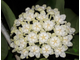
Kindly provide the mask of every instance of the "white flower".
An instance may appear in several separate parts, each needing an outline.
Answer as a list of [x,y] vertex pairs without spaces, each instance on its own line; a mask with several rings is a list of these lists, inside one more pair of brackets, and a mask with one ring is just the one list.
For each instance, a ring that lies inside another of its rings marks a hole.
[[64,14],[62,15],[56,15],[54,18],[54,19],[56,22],[57,23],[63,24],[65,19],[66,19],[66,15]]
[[24,19],[20,17],[20,18],[15,20],[14,23],[16,26],[19,26]]
[[46,11],[42,11],[40,12],[42,13],[38,14],[37,19],[41,21],[42,20],[49,18],[48,17],[45,12]]
[[63,41],[62,41],[64,45],[68,46],[72,46],[73,45],[70,41],[72,40],[72,35],[68,35],[68,36],[63,37]]
[[40,31],[41,29],[41,24],[39,22],[35,22],[32,27],[33,30],[36,31]]
[[29,24],[26,23],[21,26],[23,27],[19,29],[21,29],[21,32],[26,33],[30,32],[29,31],[29,27],[30,28]]
[[12,48],[16,48],[16,45],[12,42],[10,45]]
[[75,29],[70,27],[72,25],[68,22],[66,25],[67,31],[69,34],[73,34],[75,31]]
[[45,58],[48,58],[49,55],[53,54],[57,55],[55,56],[58,57],[60,56],[64,58],[65,57],[66,57],[65,51],[69,48],[67,47],[69,47],[73,45],[71,41],[73,37],[75,30],[76,29],[72,28],[70,23],[66,21],[65,22],[66,16],[65,14],[60,15],[60,10],[59,12],[57,8],[53,9],[52,10],[50,6],[46,7],[45,3],[43,6],[38,6],[40,5],[32,6],[30,9],[29,7],[25,9],[25,12],[19,15],[19,18],[15,20],[12,29],[11,27],[11,32],[10,36],[11,40],[12,41],[10,45],[13,49],[12,53],[13,52],[16,52],[21,54],[20,57],[22,59],[26,58],[24,57],[28,58],[28,56],[32,57],[36,56],[34,57],[40,58],[41,53]]
[[28,53],[27,49],[22,49],[24,50],[20,51],[21,55],[20,58],[23,59],[26,57],[28,57]]
[[49,37],[49,35],[45,32],[41,32],[39,35],[39,42],[42,43],[46,43]]
[[22,33],[18,30],[15,30],[15,34],[17,35],[14,36],[14,40],[19,40],[19,38],[23,37]]
[[31,46],[29,50],[30,50],[29,55],[31,57],[35,56],[34,55],[38,58],[40,57],[40,48],[36,45],[32,46]]
[[32,21],[30,20],[34,19],[35,15],[34,17],[34,11],[32,10],[28,10],[30,11],[25,11],[27,12],[23,14],[23,15],[27,22],[28,21]]
[[48,58],[49,54],[53,54],[53,51],[49,45],[46,45],[42,46],[42,47],[41,51],[44,57],[47,58]]
[[15,40],[14,42],[18,47],[19,50],[21,50],[25,47],[26,47],[27,42],[23,40],[25,39],[21,38],[20,40]]
[[18,26],[20,25],[20,21],[19,20],[15,20],[14,23],[17,27]]
[[68,49],[66,46],[62,46],[54,49],[56,57],[59,57],[59,55],[64,58],[66,57],[65,51]]
[[70,33],[68,34],[72,34],[76,31],[75,30],[74,28],[70,28]]
[[54,13],[53,9],[50,8],[52,7],[47,7],[47,11],[49,15],[50,14],[53,15]]
[[55,16],[60,14],[60,13],[56,7],[55,9],[53,9]]
[[46,7],[46,5],[41,6],[37,5],[36,4],[35,10],[41,11],[45,9]]
[[28,7],[24,10],[27,12],[29,12],[30,8]]
[[47,12],[50,12],[52,10],[50,6],[47,7]]
[[60,41],[59,37],[53,36],[49,41],[50,46],[53,48],[61,46],[61,39]]
[[45,21],[43,24],[43,28],[44,26],[45,30],[49,30],[47,31],[51,30],[52,30],[52,29],[55,24],[56,23],[51,22],[53,21],[47,20],[49,21]]
[[55,25],[55,30],[54,30],[57,36],[58,35],[63,36],[67,35],[67,32],[65,30],[67,29],[65,27],[57,25],[56,27]]
[[37,42],[37,37],[35,33],[31,32],[30,34],[29,32],[28,39],[29,43],[33,43]]

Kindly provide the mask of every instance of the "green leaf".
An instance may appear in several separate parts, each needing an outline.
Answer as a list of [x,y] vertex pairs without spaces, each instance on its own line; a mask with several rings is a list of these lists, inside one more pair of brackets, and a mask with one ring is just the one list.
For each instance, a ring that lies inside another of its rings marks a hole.
[[75,28],[76,30],[75,34],[76,33],[80,32],[79,31],[79,17],[70,9],[66,8],[65,11],[66,17],[66,21],[67,21],[71,23],[71,27]]
[[34,60],[39,60],[39,58],[35,58]]
[[56,0],[47,0],[46,3],[47,6],[49,6],[54,9],[56,4]]
[[8,45],[6,40],[2,33],[1,34],[1,60],[4,60],[6,57],[8,53]]
[[58,8],[61,14],[64,13],[64,0],[56,0],[56,3],[55,8]]
[[15,16],[9,6],[3,1],[1,1],[1,9],[7,22],[10,29],[12,27],[15,19]]
[[16,60],[13,55],[14,54],[9,51],[7,58],[7,60]]
[[78,56],[79,54],[79,35],[75,35],[72,41],[73,45],[72,47],[68,48],[68,51],[67,49],[66,53],[76,55]]
[[39,60],[49,60],[46,58],[42,58]]
[[80,60],[78,59],[73,59],[76,60]]

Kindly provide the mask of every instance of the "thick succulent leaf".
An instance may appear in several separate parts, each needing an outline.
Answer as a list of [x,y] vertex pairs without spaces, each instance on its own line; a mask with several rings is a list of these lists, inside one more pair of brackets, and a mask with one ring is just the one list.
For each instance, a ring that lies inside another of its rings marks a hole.
[[39,60],[49,60],[46,58],[42,58]]
[[6,57],[8,53],[8,45],[6,40],[2,33],[1,34],[1,60],[4,60]]
[[78,33],[79,31],[79,17],[70,9],[66,8],[65,11],[66,17],[66,21],[70,22],[72,27],[76,29],[76,32],[74,33]]
[[15,16],[9,6],[3,1],[1,1],[1,9],[7,22],[10,29],[12,27],[15,19]]
[[36,3],[40,5],[41,5],[45,4],[52,7],[54,10],[54,8],[58,8],[62,15],[63,12],[64,14],[64,0],[40,0]]
[[58,9],[62,15],[63,12],[64,14],[64,0],[56,0],[56,3],[55,8],[59,8]]
[[80,60],[78,59],[73,59],[76,60]]
[[13,55],[14,54],[9,51],[8,55],[6,59],[9,60],[16,60]]
[[73,45],[74,46],[70,47],[69,48],[66,52],[66,53],[76,55],[78,56],[79,54],[79,35],[75,35],[73,39],[72,40]]

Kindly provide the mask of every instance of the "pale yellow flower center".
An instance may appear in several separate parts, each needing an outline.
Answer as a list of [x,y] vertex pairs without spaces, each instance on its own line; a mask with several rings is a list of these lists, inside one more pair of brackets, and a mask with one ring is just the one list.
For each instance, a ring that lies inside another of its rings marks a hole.
[[45,39],[46,36],[42,35],[44,36],[41,36],[43,41],[44,38]]
[[38,50],[34,48],[33,52],[36,52]]
[[46,53],[48,50],[48,48],[45,48]]
[[48,23],[47,26],[47,28],[51,25]]
[[54,39],[55,40],[51,41],[55,43],[53,44],[57,43],[57,40]]
[[39,28],[39,26],[37,25],[34,27]]
[[32,39],[35,39],[34,36],[29,37]]
[[56,30],[59,31],[60,34],[61,29],[58,29],[60,30]]

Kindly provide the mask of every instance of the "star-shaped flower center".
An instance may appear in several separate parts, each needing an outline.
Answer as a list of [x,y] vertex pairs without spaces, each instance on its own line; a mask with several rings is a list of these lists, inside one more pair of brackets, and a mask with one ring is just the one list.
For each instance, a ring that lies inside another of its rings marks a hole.
[[57,40],[54,39],[55,40],[51,41],[55,43],[53,44],[57,43]]
[[34,36],[29,37],[32,39],[35,39]]
[[39,26],[37,25],[34,27],[39,28]]
[[33,52],[36,52],[37,49],[36,50],[34,47]]
[[51,25],[48,23],[47,26],[47,28]]
[[45,48],[46,53],[48,50],[48,48]]
[[24,28],[27,30],[30,28],[26,27]]
[[41,36],[42,40],[45,39],[46,36],[42,35],[44,36]]
[[56,30],[59,31],[60,34],[61,30],[61,29]]
[[61,49],[59,49],[57,50],[61,52]]
[[27,50],[23,50],[23,53],[27,52],[25,51]]
[[68,39],[63,39],[64,41],[68,41]]

